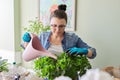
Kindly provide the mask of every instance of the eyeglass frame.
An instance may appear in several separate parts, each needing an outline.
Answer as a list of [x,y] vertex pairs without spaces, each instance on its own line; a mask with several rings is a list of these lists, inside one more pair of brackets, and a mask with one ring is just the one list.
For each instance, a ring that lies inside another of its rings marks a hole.
[[50,24],[50,26],[56,28],[57,27],[61,29],[66,27],[66,25],[62,25]]

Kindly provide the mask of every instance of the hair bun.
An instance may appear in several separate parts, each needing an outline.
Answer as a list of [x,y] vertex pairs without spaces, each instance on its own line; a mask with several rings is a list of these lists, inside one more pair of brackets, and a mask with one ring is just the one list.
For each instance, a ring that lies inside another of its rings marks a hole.
[[68,7],[64,4],[62,4],[58,6],[58,10],[62,10],[66,11],[66,7]]

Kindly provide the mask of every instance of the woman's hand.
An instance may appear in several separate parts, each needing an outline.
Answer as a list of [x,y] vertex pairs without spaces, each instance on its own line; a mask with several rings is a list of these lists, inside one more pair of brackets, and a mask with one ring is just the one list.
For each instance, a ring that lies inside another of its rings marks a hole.
[[24,42],[25,43],[21,44],[21,46],[24,50],[26,48],[30,41],[33,37],[38,36],[35,34],[26,32],[22,37],[22,39]]
[[25,42],[30,42],[31,38],[30,34],[27,32],[22,36],[22,40]]
[[77,55],[81,55],[82,54],[87,55],[88,53],[88,49],[86,48],[78,48],[74,47],[67,50],[67,52],[68,54],[72,55],[76,54]]
[[90,58],[91,57],[93,56],[93,51],[92,53],[91,49],[83,48],[78,48],[74,47],[69,49],[65,52],[68,53],[70,55],[85,55]]

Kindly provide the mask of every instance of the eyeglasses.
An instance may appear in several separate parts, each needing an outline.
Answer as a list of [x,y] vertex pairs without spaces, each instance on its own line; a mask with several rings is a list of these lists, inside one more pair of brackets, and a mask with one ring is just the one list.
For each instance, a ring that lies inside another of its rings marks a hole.
[[66,25],[60,25],[52,24],[49,26],[56,28],[56,27],[61,28],[65,28]]

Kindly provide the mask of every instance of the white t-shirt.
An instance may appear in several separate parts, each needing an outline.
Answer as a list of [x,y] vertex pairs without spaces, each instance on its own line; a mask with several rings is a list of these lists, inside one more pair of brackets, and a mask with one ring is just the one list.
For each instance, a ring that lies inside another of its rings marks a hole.
[[48,51],[58,56],[63,52],[63,50],[62,45],[57,45],[51,44],[49,48],[48,47]]

